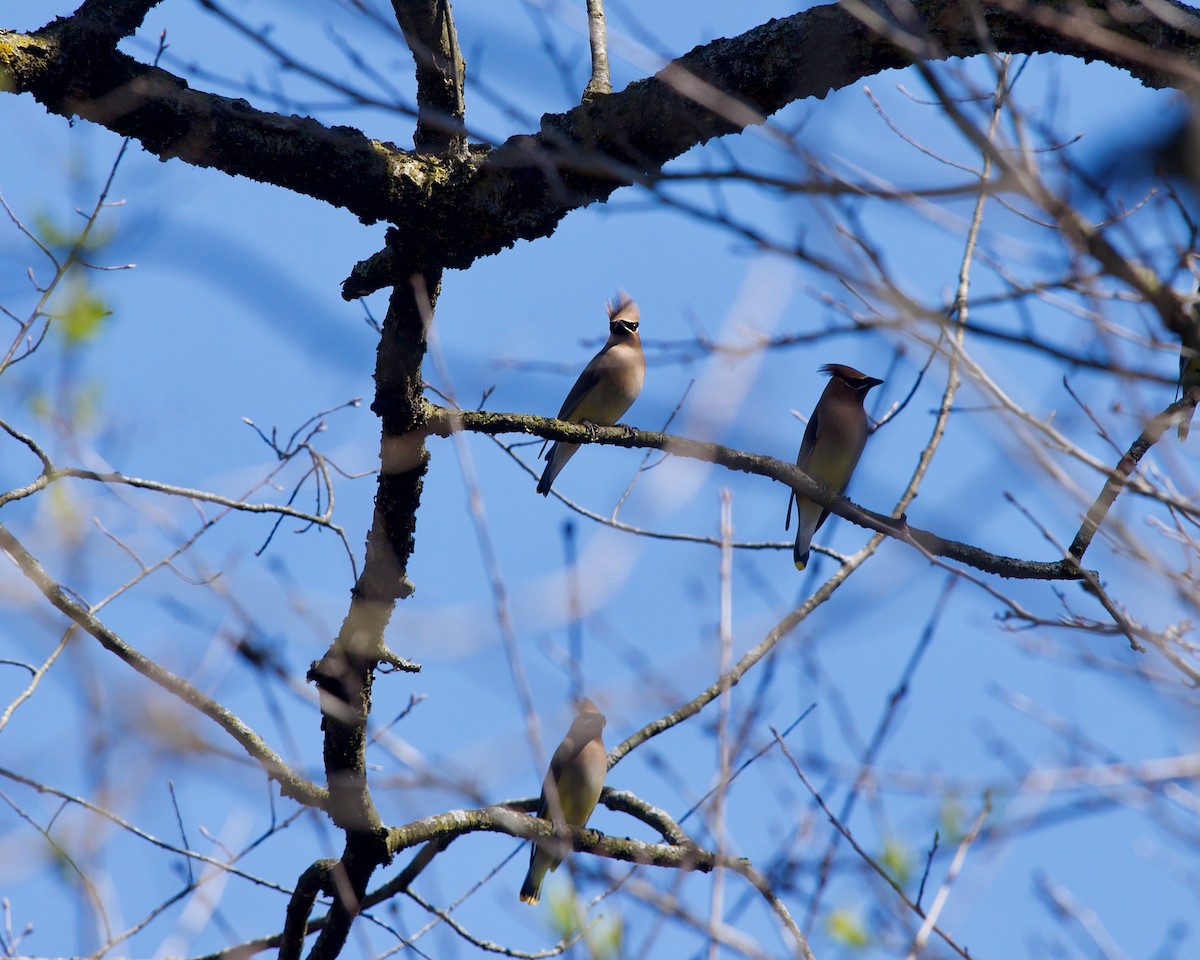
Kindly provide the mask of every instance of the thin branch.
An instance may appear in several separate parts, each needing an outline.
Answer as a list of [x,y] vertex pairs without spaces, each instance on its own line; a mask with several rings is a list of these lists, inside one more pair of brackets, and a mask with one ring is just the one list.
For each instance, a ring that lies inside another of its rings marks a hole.
[[588,924],[580,928],[571,936],[564,939],[549,949],[537,951],[521,951],[501,943],[482,939],[472,934],[460,923],[452,917],[449,910],[439,909],[408,888],[404,893],[416,903],[452,929],[454,933],[470,944],[486,952],[499,954],[519,960],[540,960],[561,955],[586,937],[587,933],[600,921],[600,917],[595,918]]
[[1082,524],[1068,550],[1069,555],[1077,560],[1081,560],[1116,499],[1127,484],[1129,478],[1149,449],[1160,439],[1164,432],[1182,416],[1188,416],[1196,403],[1195,396],[1186,396],[1172,404],[1152,418],[1109,475],[1100,494],[1089,508]]
[[58,658],[74,634],[76,629],[73,625],[64,632],[58,644],[41,665],[31,671],[32,675],[28,684],[4,710],[0,715],[0,732],[2,732],[16,710],[33,695],[46,673]]
[[[772,732],[775,736],[781,749],[801,781],[816,801],[831,823],[845,838],[860,858],[879,876],[890,886],[905,906],[924,919],[927,915],[917,904],[910,900],[890,873],[864,850],[850,832],[836,817],[816,790],[777,732],[772,727]],[[970,954],[935,924],[932,929],[942,938],[945,943],[965,960],[971,960]]]
[[991,810],[990,798],[985,797],[982,807],[966,834],[960,842],[944,879],[935,896],[932,904],[910,947],[906,960],[915,960],[923,950],[930,934],[936,928],[936,922],[949,897],[950,889],[962,868],[968,850],[978,837],[984,823]]
[[112,812],[81,797],[38,782],[9,769],[0,767],[0,776],[32,789],[39,793],[54,796],[78,806],[107,820],[136,837],[163,850],[229,873],[259,886],[284,893],[291,893],[287,888],[274,882],[247,872],[229,863],[201,853],[169,843],[143,830]]
[[612,92],[608,60],[606,22],[603,0],[587,0],[588,31],[591,56],[591,75],[583,93],[582,102],[588,103],[603,95],[608,95]]
[[[31,484],[0,495],[0,506],[24,498],[63,478],[79,479],[101,483],[122,485],[221,506],[240,512],[278,515],[303,521],[308,524],[329,529],[345,541],[344,529],[331,521],[329,509],[321,514],[310,513],[285,504],[254,503],[198,489],[181,487],[158,481],[126,476],[116,472],[103,472],[67,467],[53,467]],[[8,426],[0,421],[0,429]]]
[[324,808],[328,801],[327,791],[299,775],[236,715],[197,689],[191,684],[162,667],[130,646],[96,617],[85,604],[76,599],[69,591],[49,577],[40,564],[4,526],[0,524],[0,548],[8,554],[25,575],[54,606],[135,670],[213,720],[240,744],[249,756],[258,762],[269,777],[279,783],[283,794],[306,805]]
[[[720,517],[720,530],[722,541],[719,570],[720,600],[718,673],[720,687],[717,722],[717,782],[712,804],[711,829],[715,835],[717,855],[724,855],[728,830],[726,822],[726,805],[730,771],[729,716],[731,709],[731,685],[728,678],[731,664],[733,637],[732,597],[733,553],[730,545],[733,530],[732,517],[732,493],[724,488],[721,492]],[[724,905],[724,876],[722,871],[716,870],[710,890],[710,923],[714,928],[722,924]],[[710,939],[708,946],[708,960],[716,960],[719,955],[719,945],[716,939]]]
[[746,673],[816,609],[833,595],[837,588],[874,553],[881,539],[876,537],[861,550],[846,560],[825,583],[797,608],[789,613],[770,630],[759,643],[745,654],[726,675],[722,676],[688,702],[636,731],[609,752],[608,765],[610,770],[635,748],[698,713],[727,687],[735,686]]
[[[888,699],[887,705],[866,748],[859,759],[859,768],[851,789],[839,812],[838,822],[849,823],[862,790],[867,785],[885,738],[891,727],[900,703],[909,694],[911,681],[933,638],[956,580],[952,576],[946,582],[928,622],[902,671],[898,682]],[[811,928],[814,923],[821,895],[827,884],[834,857],[841,834],[835,831],[826,847],[819,866],[817,882],[805,918],[805,925]]]

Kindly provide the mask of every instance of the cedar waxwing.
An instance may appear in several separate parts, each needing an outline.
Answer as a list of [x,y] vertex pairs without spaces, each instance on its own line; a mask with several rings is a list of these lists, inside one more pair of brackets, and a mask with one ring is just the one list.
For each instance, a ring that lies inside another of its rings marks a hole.
[[[577,827],[585,826],[599,798],[607,770],[607,753],[601,738],[606,719],[591,700],[585,698],[580,702],[577,714],[567,734],[554,752],[544,783],[536,815],[560,823],[564,822]],[[537,905],[546,871],[555,871],[562,859],[535,840],[531,848],[530,865],[520,892],[520,901]]]
[[[569,393],[558,415],[558,419],[570,422],[608,426],[614,426],[640,394],[644,382],[645,362],[638,330],[640,318],[637,305],[622,291],[608,306],[610,336],[601,351],[590,361]],[[537,492],[546,496],[559,472],[578,449],[578,444],[555,442],[549,451],[546,466],[537,486]]]
[[[822,482],[834,494],[841,495],[845,490],[864,448],[868,433],[867,417],[863,405],[866,393],[884,381],[866,375],[851,367],[840,364],[826,364],[819,369],[831,377],[813,412],[805,430],[796,463],[812,479]],[[785,530],[790,526],[792,496],[796,500],[798,525],[794,548],[794,561],[797,570],[804,570],[808,562],[812,537],[825,521],[830,511],[815,502],[793,492],[789,500]]]

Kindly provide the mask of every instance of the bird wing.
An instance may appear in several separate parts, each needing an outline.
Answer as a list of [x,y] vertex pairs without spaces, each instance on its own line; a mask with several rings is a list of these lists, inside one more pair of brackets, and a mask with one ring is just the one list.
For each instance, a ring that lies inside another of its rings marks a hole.
[[577,757],[586,742],[586,737],[579,742],[569,733],[556,749],[551,759],[539,800],[537,816],[548,819],[549,808],[548,799],[549,785],[557,783],[561,776],[563,768]]
[[818,412],[815,408],[808,422],[797,457],[796,464],[803,470],[810,456],[815,445],[819,429],[819,419]]
[[[803,471],[815,445],[818,429],[818,414],[815,408],[806,426],[796,463]],[[785,522],[785,531],[790,529],[790,521],[792,506],[796,496],[795,491],[790,491]],[[818,523],[818,528],[824,520],[824,516]]]
[[[567,734],[555,750],[550,762],[539,801],[537,816],[548,817],[548,793],[552,786],[560,781],[564,770],[576,762],[583,751],[594,741],[598,741],[605,723],[604,717],[599,712],[592,714],[581,714],[577,716]],[[600,749],[604,750],[601,742]]]
[[591,391],[595,389],[599,380],[599,371],[601,367],[601,359],[609,349],[609,343],[589,362],[571,389],[563,403],[557,418],[561,420],[570,420],[572,415]]

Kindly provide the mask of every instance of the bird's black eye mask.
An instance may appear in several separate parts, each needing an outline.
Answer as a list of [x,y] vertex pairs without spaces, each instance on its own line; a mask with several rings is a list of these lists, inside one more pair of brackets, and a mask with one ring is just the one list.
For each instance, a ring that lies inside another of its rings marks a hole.
[[842,379],[853,389],[858,392],[865,392],[884,382],[876,378],[867,377],[857,378],[849,378],[843,377]]
[[620,320],[613,320],[610,325],[610,332],[616,333],[618,329],[623,330],[628,333],[632,333],[637,332],[640,323],[636,321]]

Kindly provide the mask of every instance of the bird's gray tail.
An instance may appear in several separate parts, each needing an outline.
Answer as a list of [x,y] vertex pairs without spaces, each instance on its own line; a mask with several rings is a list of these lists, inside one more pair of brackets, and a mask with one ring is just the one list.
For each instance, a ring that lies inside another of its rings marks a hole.
[[578,444],[556,442],[550,449],[547,456],[547,464],[537,486],[537,492],[544,496],[548,495],[554,481],[563,468],[579,448]]
[[[797,570],[803,571],[807,566],[811,552],[809,539],[803,537],[803,529],[799,528],[797,534],[793,552],[794,560],[794,564]],[[804,541],[802,545],[802,538]]]
[[558,445],[556,442],[550,449],[547,458],[546,465],[537,485],[537,493],[547,497],[554,480],[560,468],[555,462],[555,455],[558,449]]

